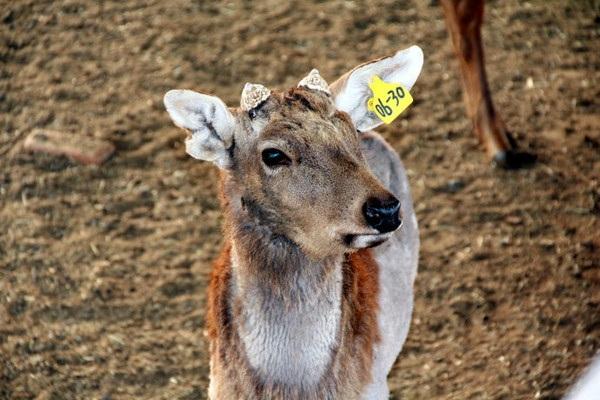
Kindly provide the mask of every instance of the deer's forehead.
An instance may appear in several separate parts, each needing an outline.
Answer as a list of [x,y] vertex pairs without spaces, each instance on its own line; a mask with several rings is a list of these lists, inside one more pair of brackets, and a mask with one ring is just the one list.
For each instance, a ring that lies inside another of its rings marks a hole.
[[269,96],[254,112],[256,119],[242,118],[243,132],[249,134],[242,139],[250,145],[259,143],[265,140],[283,141],[293,147],[315,147],[322,145],[346,147],[356,141],[356,131],[349,116],[345,113],[337,110],[330,96],[319,91],[298,87],[284,92],[272,91]]
[[260,134],[260,139],[265,140],[273,139],[284,140],[292,143],[309,144],[332,144],[345,143],[352,140],[355,135],[352,126],[346,123],[345,119],[340,119],[335,115],[330,116],[316,115],[310,112],[303,112],[292,116],[288,114],[274,116],[264,128]]
[[268,124],[264,132],[268,134],[276,130],[285,134],[305,135],[314,139],[322,138],[324,140],[340,139],[356,130],[347,114],[337,110],[331,98],[323,93],[301,88],[292,88],[287,92],[275,94]]

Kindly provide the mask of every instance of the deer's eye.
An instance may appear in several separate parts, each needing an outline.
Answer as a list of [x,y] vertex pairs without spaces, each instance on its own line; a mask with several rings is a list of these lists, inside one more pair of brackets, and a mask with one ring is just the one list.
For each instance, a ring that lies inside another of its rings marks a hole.
[[286,154],[279,150],[274,148],[268,148],[262,151],[262,162],[269,167],[286,166],[291,164],[291,160]]

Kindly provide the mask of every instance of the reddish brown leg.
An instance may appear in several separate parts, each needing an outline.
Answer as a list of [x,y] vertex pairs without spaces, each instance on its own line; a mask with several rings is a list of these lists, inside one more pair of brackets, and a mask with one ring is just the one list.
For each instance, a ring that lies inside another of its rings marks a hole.
[[498,165],[507,168],[520,167],[524,160],[515,153],[513,146],[501,118],[496,114],[488,85],[484,63],[483,45],[481,39],[481,26],[483,18],[484,0],[441,0],[447,24],[455,51],[459,60],[463,86],[464,99],[468,116],[472,121],[475,132],[490,158]]

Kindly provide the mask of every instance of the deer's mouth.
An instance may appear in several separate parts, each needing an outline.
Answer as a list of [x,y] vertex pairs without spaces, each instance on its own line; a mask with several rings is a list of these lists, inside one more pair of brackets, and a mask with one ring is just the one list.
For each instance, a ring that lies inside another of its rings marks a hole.
[[389,233],[373,234],[347,234],[343,236],[343,240],[346,246],[351,248],[356,249],[370,248],[375,247],[383,243],[389,239],[394,232],[387,232]]

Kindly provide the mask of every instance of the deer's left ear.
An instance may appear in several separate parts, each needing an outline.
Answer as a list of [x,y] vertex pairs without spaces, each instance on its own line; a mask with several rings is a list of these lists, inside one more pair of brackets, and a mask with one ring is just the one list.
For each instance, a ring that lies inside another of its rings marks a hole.
[[376,115],[367,109],[367,101],[373,95],[368,85],[374,75],[377,75],[386,82],[400,83],[410,91],[421,71],[423,63],[423,51],[417,46],[413,46],[404,50],[398,51],[394,56],[384,58],[360,65],[347,73],[330,85],[330,89],[335,100],[336,108],[349,114],[357,130],[363,132],[373,129],[383,123]]

